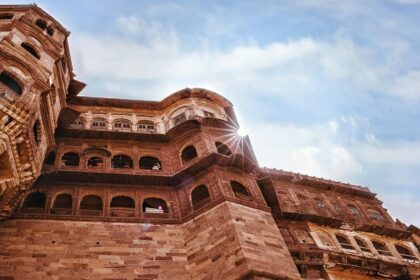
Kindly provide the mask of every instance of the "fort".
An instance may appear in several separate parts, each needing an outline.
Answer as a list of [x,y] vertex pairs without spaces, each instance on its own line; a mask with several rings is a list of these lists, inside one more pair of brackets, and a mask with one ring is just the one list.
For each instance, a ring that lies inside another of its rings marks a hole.
[[237,135],[239,126],[231,103],[219,94],[202,88],[183,89],[160,101],[139,101],[78,96],[86,84],[75,79],[67,38],[70,34],[59,22],[36,5],[1,5],[0,13],[0,279],[218,279],[420,279],[420,230],[414,225],[408,226],[392,218],[374,193],[364,187],[259,166],[249,138]]

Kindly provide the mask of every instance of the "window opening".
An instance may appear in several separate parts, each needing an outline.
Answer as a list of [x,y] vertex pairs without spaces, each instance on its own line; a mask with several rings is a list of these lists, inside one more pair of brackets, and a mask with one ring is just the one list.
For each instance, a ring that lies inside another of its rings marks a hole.
[[131,130],[131,125],[130,121],[123,119],[119,119],[114,122],[114,128],[116,129]]
[[64,209],[71,209],[72,207],[72,196],[68,194],[61,194],[57,196],[54,201],[53,208]]
[[36,144],[39,145],[39,143],[41,136],[41,132],[40,121],[38,120],[36,120],[33,126],[33,133]]
[[47,30],[47,34],[50,36],[53,36],[54,32],[54,29],[49,26],[45,29]]
[[348,239],[348,238],[341,235],[336,235],[337,241],[338,241],[340,245],[343,249],[354,250],[354,247],[353,246]]
[[187,120],[186,117],[185,113],[182,113],[178,115],[173,118],[174,125],[177,125],[186,121]]
[[28,208],[43,208],[45,207],[46,197],[45,199],[45,194],[41,192],[33,192],[27,196],[24,202],[23,207]]
[[102,118],[97,118],[93,119],[92,123],[92,127],[95,128],[106,128],[106,120]]
[[145,156],[145,157],[140,158],[139,163],[139,167],[140,169],[153,170],[162,170],[161,163],[157,158],[149,156]]
[[47,28],[47,23],[44,21],[40,19],[39,18],[36,22],[36,25],[43,30]]
[[113,198],[110,204],[110,207],[123,208],[135,208],[135,204],[133,199],[129,197],[125,196],[117,196]]
[[79,166],[79,164],[80,158],[78,154],[73,152],[68,152],[63,155],[61,160],[65,167],[66,166]]
[[366,242],[360,238],[356,237],[355,236],[355,240],[360,249],[364,252],[371,253],[371,251]]
[[315,199],[315,206],[316,204],[317,208],[322,209],[326,208],[326,206],[323,200],[322,200],[318,198]]
[[398,252],[402,258],[409,260],[417,260],[417,258],[413,255],[411,251],[405,247],[399,245],[395,245],[395,247]]
[[143,212],[148,213],[152,213],[159,214],[168,213],[168,209],[166,201],[162,199],[158,198],[149,198],[145,199],[142,206]]
[[351,214],[354,215],[358,215],[360,213],[359,210],[356,206],[352,205],[348,205],[348,208]]
[[181,159],[183,164],[188,162],[197,157],[197,152],[194,146],[190,145],[183,149],[181,153]]
[[138,130],[141,132],[155,132],[155,124],[153,122],[145,121],[140,121],[142,122],[138,122]]
[[131,157],[124,155],[117,155],[113,157],[111,162],[112,168],[126,169],[133,168],[133,162],[131,158]]
[[56,156],[56,153],[53,151],[49,153],[45,159],[44,164],[49,165],[54,165]]
[[250,195],[246,188],[240,183],[236,181],[231,181],[230,184],[233,191],[235,195],[235,196],[244,197],[250,197]]
[[389,250],[384,243],[383,243],[376,241],[372,241],[372,243],[377,252],[381,255],[390,256],[392,256],[391,252]]
[[219,153],[226,156],[230,156],[232,153],[229,147],[224,144],[220,142],[216,142],[215,144],[218,152]]
[[13,18],[13,14],[7,13],[2,13],[4,14],[0,14],[0,20],[8,20]]
[[22,43],[21,46],[34,57],[39,60],[40,59],[40,55],[38,53],[30,44],[26,43]]
[[210,202],[210,195],[208,190],[206,186],[202,185],[200,185],[193,190],[191,194],[191,198],[193,209],[195,210],[203,206],[209,202]]
[[102,210],[103,206],[101,197],[100,197],[96,195],[88,195],[84,197],[83,198],[80,204],[80,209],[87,210]]
[[99,157],[91,157],[88,159],[87,166],[90,167],[103,167],[103,159]]
[[84,128],[84,119],[80,117],[78,118],[73,122],[73,126],[79,128]]
[[21,95],[23,90],[22,89],[22,88],[18,82],[8,75],[4,73],[1,73],[0,76],[0,82],[19,95]]
[[380,212],[374,209],[368,209],[369,217],[374,220],[379,221],[383,221],[384,219],[384,218]]

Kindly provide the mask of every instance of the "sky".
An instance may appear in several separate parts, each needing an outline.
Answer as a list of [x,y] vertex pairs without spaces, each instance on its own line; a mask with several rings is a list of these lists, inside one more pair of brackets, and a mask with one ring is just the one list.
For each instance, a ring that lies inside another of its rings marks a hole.
[[[267,0],[209,1],[173,1],[97,0],[47,1],[43,0],[36,3],[62,23],[71,33],[69,40],[76,78],[88,84],[82,95],[134,99],[159,100],[176,91],[188,87],[201,87],[217,92],[230,100],[233,104],[241,126],[241,132],[249,135],[260,165],[369,187],[384,203],[390,214],[408,224],[420,224],[420,0],[294,0],[272,1]],[[0,1],[0,3],[27,3],[20,1]]]

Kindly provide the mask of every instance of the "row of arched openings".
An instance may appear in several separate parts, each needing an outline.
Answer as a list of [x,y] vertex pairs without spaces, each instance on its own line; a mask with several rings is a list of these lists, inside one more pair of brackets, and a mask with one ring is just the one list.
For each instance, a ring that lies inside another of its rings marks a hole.
[[[85,195],[80,202],[79,210],[81,215],[101,215],[103,208],[103,202],[101,197],[96,195]],[[71,214],[73,203],[72,195],[63,193],[56,196],[53,203],[51,211],[52,214]],[[169,213],[169,209],[166,201],[160,198],[151,197],[144,200],[142,206],[142,211],[145,213],[162,214]],[[22,207],[24,213],[26,209],[45,209],[46,197],[44,193],[40,192],[33,192],[27,196]],[[119,210],[130,209],[135,210],[135,201],[131,197],[125,196],[116,196],[111,199],[110,206],[111,214],[115,209]]]
[[[79,209],[81,215],[101,215],[103,208],[103,202],[101,197],[96,195],[86,195],[81,199]],[[69,194],[64,193],[56,196],[53,203],[51,211],[52,214],[71,214],[73,203],[73,197]],[[143,201],[142,208],[143,213],[161,214],[168,213],[169,211],[166,201],[160,198],[156,198],[147,198]],[[198,185],[191,193],[191,202],[194,210],[198,209],[205,205],[211,201],[209,189],[204,185]],[[26,209],[45,209],[46,197],[43,192],[31,192],[26,198],[22,207],[24,213]],[[135,209],[135,201],[131,197],[125,196],[114,196],[110,202],[111,216],[114,209],[120,210],[123,209]],[[245,186],[236,181],[230,181],[231,187],[234,194],[243,197],[251,197]]]
[[[118,130],[131,131],[132,127],[131,121],[127,119],[120,118],[113,121],[113,129]],[[142,120],[137,122],[137,128],[139,132],[155,132],[156,127],[153,121],[146,120]],[[98,117],[93,119],[91,124],[91,128],[96,129],[107,129],[107,119]],[[81,117],[79,117],[73,122],[73,127],[78,128],[84,128],[85,124],[85,120]]]
[[[384,217],[378,210],[375,209],[369,208],[365,211],[367,211],[368,218],[374,220],[378,221],[382,221],[386,219]],[[359,216],[361,213],[358,207],[352,204],[348,204],[347,209],[351,215],[355,216]],[[313,199],[315,206],[319,209],[325,209],[328,207],[327,206],[323,200],[319,198],[315,198]],[[297,197],[302,205],[308,205],[310,204],[310,200],[303,194],[298,192]],[[341,207],[338,203],[334,202],[332,204],[335,210],[335,211],[339,213],[343,211],[342,207]]]
[[[376,240],[372,240],[371,242],[376,251],[381,255],[386,256],[393,256],[390,250],[385,243]],[[402,258],[409,260],[417,260],[413,253],[407,248],[398,244],[394,244],[396,249]],[[338,242],[343,249],[352,250],[356,250],[349,240],[347,236],[340,234],[336,234],[335,236]],[[355,236],[354,238],[358,246],[363,252],[368,253],[373,253],[367,243],[367,241],[359,237]]]
[[[139,169],[156,170],[161,170],[162,166],[161,161],[157,158],[150,156],[144,156],[139,159]],[[111,158],[111,167],[121,169],[130,169],[134,166],[132,158],[126,155],[117,155]],[[64,166],[80,166],[80,157],[78,153],[73,152],[69,152],[62,155],[61,161]],[[103,167],[104,163],[104,159],[98,156],[93,156],[88,158],[87,163],[86,163],[88,167]],[[50,165],[54,164],[55,160],[55,153],[51,151],[48,155],[45,160],[45,164]]]
[[[111,168],[117,168],[130,169],[134,167],[133,160],[129,155],[118,154],[111,158]],[[139,168],[149,170],[162,170],[162,163],[158,158],[150,156],[144,156],[139,159]],[[80,157],[78,153],[74,152],[68,152],[62,155],[61,162],[64,166],[80,166]],[[193,145],[189,145],[182,150],[180,155],[182,164],[184,164],[192,160],[198,156],[197,150]],[[93,156],[87,159],[87,167],[102,167],[104,163],[104,159],[97,156]],[[232,154],[231,150],[227,146],[220,142],[216,142],[216,146],[219,153],[228,156]],[[47,155],[45,160],[45,164],[49,165],[53,165],[55,161],[55,152],[52,152]]]

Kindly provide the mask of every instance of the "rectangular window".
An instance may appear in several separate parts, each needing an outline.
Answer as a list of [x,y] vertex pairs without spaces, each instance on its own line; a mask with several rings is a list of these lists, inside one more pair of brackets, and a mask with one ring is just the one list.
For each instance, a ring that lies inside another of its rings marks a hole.
[[181,113],[183,114],[178,115],[172,119],[174,120],[174,125],[177,125],[187,120],[186,117],[185,113]]

